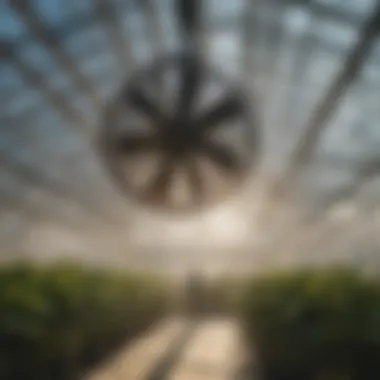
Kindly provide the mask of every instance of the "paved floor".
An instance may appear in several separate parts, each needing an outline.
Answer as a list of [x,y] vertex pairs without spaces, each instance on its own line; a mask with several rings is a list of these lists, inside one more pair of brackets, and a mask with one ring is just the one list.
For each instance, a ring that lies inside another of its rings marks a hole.
[[120,350],[118,354],[113,357],[107,362],[102,364],[99,368],[95,368],[92,372],[85,377],[84,380],[144,380],[149,376],[156,363],[166,356],[168,351],[173,343],[180,335],[186,327],[186,321],[179,319],[168,319],[153,327],[134,342],[130,343]]
[[238,324],[234,320],[226,319],[209,319],[200,323],[178,361],[168,376],[168,380],[232,380],[239,364],[239,351],[241,348]]
[[240,360],[242,356],[239,326],[235,320],[222,318],[210,318],[199,322],[187,337],[182,348],[175,352],[175,360],[159,375],[151,377],[155,367],[168,356],[173,355],[173,346],[178,339],[189,326],[187,321],[180,319],[172,319],[163,321],[134,342],[121,349],[118,354],[88,375],[84,380],[147,380],[151,379],[164,380],[233,380],[240,364]]

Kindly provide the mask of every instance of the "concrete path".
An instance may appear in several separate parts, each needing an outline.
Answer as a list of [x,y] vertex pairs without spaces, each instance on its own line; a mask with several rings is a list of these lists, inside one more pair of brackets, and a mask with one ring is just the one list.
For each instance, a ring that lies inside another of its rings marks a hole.
[[197,328],[181,356],[176,364],[169,374],[166,380],[233,380],[240,364],[241,347],[240,342],[240,332],[236,321],[229,319],[210,319],[201,322]]
[[163,321],[134,342],[121,349],[118,354],[88,375],[83,380],[234,380],[242,363],[241,360],[243,356],[239,325],[234,319],[224,318],[210,318],[199,322],[194,326],[182,319],[172,319]]
[[170,348],[187,327],[186,321],[179,319],[170,319],[164,321],[153,327],[135,341],[128,344],[107,362],[103,363],[99,368],[95,368],[91,373],[84,377],[84,380],[144,380],[149,377],[157,364],[167,355]]

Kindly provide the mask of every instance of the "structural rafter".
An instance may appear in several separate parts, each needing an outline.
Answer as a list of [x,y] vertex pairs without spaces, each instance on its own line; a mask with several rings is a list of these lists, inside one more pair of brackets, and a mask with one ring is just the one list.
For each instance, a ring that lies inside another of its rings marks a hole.
[[31,1],[25,0],[10,0],[9,4],[17,13],[22,19],[29,30],[47,49],[52,56],[59,67],[73,79],[73,82],[79,90],[84,92],[93,102],[95,107],[99,108],[102,104],[96,89],[88,78],[80,71],[76,62],[65,49],[63,45],[60,37],[55,30],[46,25],[32,5]]
[[58,111],[65,121],[67,121],[71,126],[78,127],[82,130],[86,128],[86,123],[84,119],[67,101],[64,95],[63,95],[58,91],[50,87],[46,82],[45,75],[22,60],[21,60],[16,51],[16,47],[12,45],[12,43],[5,41],[0,41],[0,57],[2,60],[10,62],[20,73],[23,80],[33,88],[37,89],[43,96],[45,101]]
[[317,106],[311,116],[292,158],[291,164],[292,170],[297,170],[297,168],[309,163],[312,155],[322,133],[325,129],[329,120],[338,107],[342,98],[359,74],[376,43],[380,32],[380,1],[378,1],[378,5],[373,13],[362,29],[357,42],[349,53],[343,66],[340,72],[335,79],[322,100]]
[[130,47],[128,42],[125,37],[123,30],[122,19],[117,13],[117,9],[113,6],[107,1],[101,0],[94,0],[95,9],[101,20],[105,25],[108,32],[109,40],[111,42],[114,51],[118,60],[118,63],[122,73],[127,72],[133,67],[134,61],[133,55]]
[[309,121],[303,130],[300,141],[291,157],[289,168],[274,186],[274,193],[279,194],[286,195],[295,178],[303,168],[309,164],[321,135],[325,130],[331,117],[337,109],[343,96],[354,82],[366,62],[376,43],[379,36],[380,28],[380,1],[378,1],[376,8],[361,30],[360,35],[356,43],[350,51],[339,73],[332,83],[320,102],[312,113]]

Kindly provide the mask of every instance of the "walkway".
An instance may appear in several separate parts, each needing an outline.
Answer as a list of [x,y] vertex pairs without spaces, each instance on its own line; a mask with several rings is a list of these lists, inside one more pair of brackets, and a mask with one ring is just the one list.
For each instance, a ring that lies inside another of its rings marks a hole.
[[118,354],[86,377],[85,380],[232,380],[236,378],[236,374],[240,365],[238,358],[242,356],[238,325],[236,321],[228,318],[210,318],[199,322],[194,325],[182,319],[169,319],[160,323],[134,342],[121,349]]
[[187,345],[178,361],[168,376],[167,380],[233,380],[237,371],[240,345],[239,344],[239,330],[235,321],[227,319],[210,319],[200,323]]

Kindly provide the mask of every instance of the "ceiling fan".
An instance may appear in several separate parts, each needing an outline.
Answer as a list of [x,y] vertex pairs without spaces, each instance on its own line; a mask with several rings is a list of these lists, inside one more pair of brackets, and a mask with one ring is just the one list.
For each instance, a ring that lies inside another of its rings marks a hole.
[[197,48],[196,33],[201,2],[197,0],[176,0],[177,14],[181,28],[183,48],[180,52],[161,58],[140,69],[123,85],[117,95],[110,102],[105,113],[99,138],[102,156],[113,178],[126,195],[143,205],[164,211],[193,211],[216,205],[241,188],[248,176],[254,161],[258,139],[254,113],[248,97],[240,87],[203,61]]

